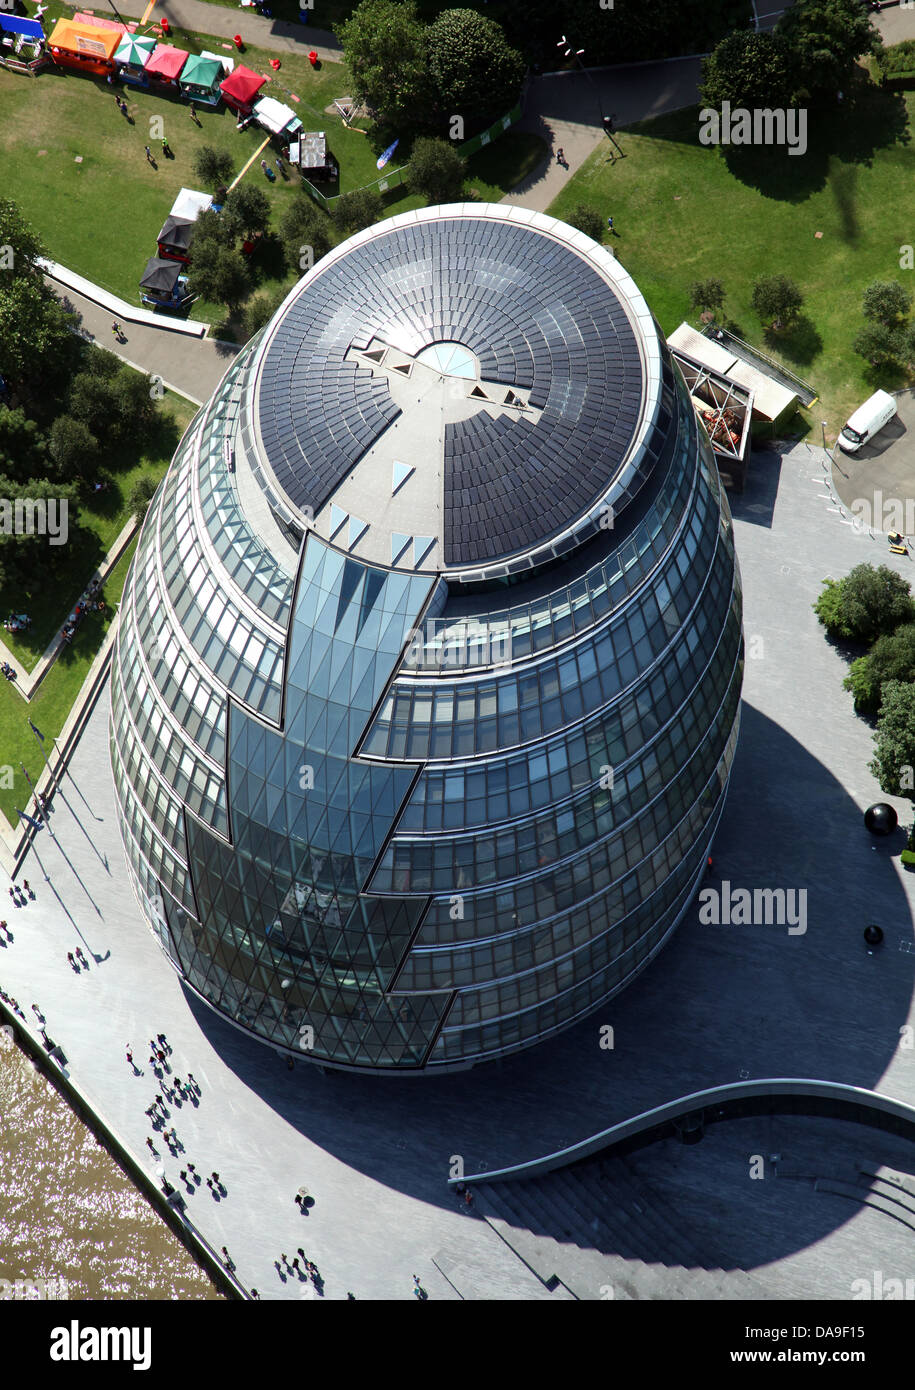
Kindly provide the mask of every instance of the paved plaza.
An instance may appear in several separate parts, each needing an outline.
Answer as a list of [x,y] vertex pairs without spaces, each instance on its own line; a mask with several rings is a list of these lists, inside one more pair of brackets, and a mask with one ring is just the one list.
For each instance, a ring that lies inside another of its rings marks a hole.
[[[870,840],[861,813],[880,793],[867,768],[871,738],[840,685],[845,664],[823,637],[810,607],[824,574],[841,574],[879,549],[842,522],[825,485],[824,454],[801,444],[785,455],[754,454],[746,492],[736,503],[738,548],[745,585],[745,628],[748,647],[741,740],[715,853],[714,876],[738,886],[807,889],[808,931],[794,936],[778,926],[710,927],[688,919],[655,964],[616,1001],[556,1040],[504,1063],[449,1077],[374,1078],[322,1072],[300,1061],[292,1071],[269,1047],[250,1040],[187,994],[140,918],[124,874],[107,753],[107,688],[102,695],[55,799],[51,834],[41,832],[21,871],[37,892],[37,902],[7,914],[16,940],[0,952],[0,980],[25,1008],[38,1001],[82,1085],[140,1155],[149,1129],[144,1113],[158,1087],[145,1065],[145,1040],[162,1029],[174,1045],[173,1069],[193,1072],[204,1090],[200,1106],[171,1112],[187,1154],[165,1162],[172,1182],[188,1157],[204,1173],[219,1170],[229,1195],[217,1203],[204,1186],[189,1202],[190,1213],[214,1246],[228,1245],[243,1281],[266,1296],[295,1297],[298,1289],[279,1280],[272,1261],[301,1244],[325,1275],[327,1297],[410,1297],[415,1272],[434,1297],[549,1297],[545,1290],[483,1222],[462,1210],[446,1185],[454,1156],[472,1173],[539,1156],[652,1105],[745,1075],[826,1078],[881,1090],[915,1104],[915,1062],[900,1046],[900,1028],[913,1017],[912,887],[893,855],[902,845]],[[886,946],[868,957],[860,933],[872,919],[886,930]],[[317,1199],[309,1217],[301,1218],[292,1198],[304,1182]],[[65,957],[79,942],[93,964],[77,977]],[[131,1041],[146,1074],[134,1080],[123,1056]],[[597,1029],[605,1022],[615,1026],[615,1050],[600,1049]]]

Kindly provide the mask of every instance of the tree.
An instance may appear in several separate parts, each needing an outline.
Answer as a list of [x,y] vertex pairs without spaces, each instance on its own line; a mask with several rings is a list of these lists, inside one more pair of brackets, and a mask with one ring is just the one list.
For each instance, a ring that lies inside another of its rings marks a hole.
[[112,433],[112,442],[122,446],[133,440],[144,440],[152,427],[156,411],[150,391],[149,377],[128,366],[124,366],[113,380],[112,403],[114,418]]
[[57,416],[51,427],[49,442],[49,454],[57,466],[57,476],[64,479],[77,479],[97,453],[98,443],[85,421],[68,414]]
[[407,129],[420,128],[433,106],[434,96],[429,78],[425,28],[417,17],[414,0],[362,0],[348,21],[337,27],[336,32],[342,46],[344,59],[351,75],[353,92],[357,100],[383,115],[387,123]]
[[863,357],[874,366],[885,366],[896,362],[903,350],[904,340],[903,335],[897,330],[891,328],[882,323],[877,322],[867,324],[858,332],[852,343],[853,351]]
[[47,453],[47,441],[37,422],[29,418],[21,407],[16,409],[0,406],[0,473],[8,475],[20,482],[49,472],[49,463]]
[[17,384],[38,402],[53,403],[55,395],[74,367],[80,351],[80,342],[70,331],[71,317],[37,274],[30,276],[0,275],[0,375]]
[[325,212],[307,194],[294,199],[287,205],[280,222],[280,234],[289,268],[300,277],[328,252],[332,244],[333,225]]
[[915,609],[908,582],[887,566],[874,567],[867,562],[857,566],[842,580],[825,579],[823,590],[813,606],[818,618],[833,639],[872,643],[882,634],[892,632],[902,623],[915,620]]
[[883,686],[891,680],[911,682],[915,679],[915,624],[905,623],[894,631],[877,639],[869,653],[853,662],[848,675],[843,682],[844,688],[853,692],[856,712],[868,715],[876,714],[880,706]]
[[206,209],[199,214],[194,224],[194,232],[192,246],[192,257],[203,253],[205,245],[233,246],[237,238],[237,229],[233,222],[212,209]]
[[228,151],[218,149],[206,144],[199,148],[194,158],[193,166],[196,177],[207,187],[214,189],[231,180],[234,170],[234,161]]
[[863,310],[865,317],[889,328],[894,328],[907,318],[912,304],[912,294],[897,281],[874,281],[865,289],[863,297]]
[[690,306],[695,311],[709,311],[713,312],[721,310],[725,301],[726,293],[722,282],[714,277],[705,280],[693,282],[689,287]]
[[[15,507],[16,502],[29,499],[45,505],[48,525],[46,532],[36,529],[12,533],[0,530],[0,567],[7,582],[30,589],[34,588],[37,577],[55,579],[66,566],[71,553],[66,543],[51,543],[56,534],[59,540],[73,541],[78,525],[75,521],[73,504],[77,501],[76,489],[71,485],[42,478],[30,480],[23,484],[17,484],[7,477],[0,477],[0,494]],[[36,509],[31,512],[37,523],[41,513]]]
[[890,681],[883,687],[883,697],[875,735],[874,757],[868,768],[878,781],[882,791],[887,795],[904,797],[915,802],[915,779],[912,774],[915,767],[915,685],[898,681]]
[[269,226],[271,211],[270,201],[262,189],[252,184],[241,184],[227,193],[221,216],[227,230],[231,229],[237,235],[250,235],[257,232],[265,232]]
[[284,285],[268,290],[262,290],[251,296],[245,306],[242,326],[244,339],[248,340],[271,320],[292,286]]
[[383,206],[380,196],[374,189],[366,188],[351,191],[340,196],[334,204],[334,220],[343,235],[348,236],[369,226],[381,219],[383,211]]
[[777,330],[788,324],[796,318],[803,304],[803,297],[797,286],[783,273],[759,278],[754,285],[751,298],[751,305],[764,324],[769,324]]
[[601,214],[595,209],[585,204],[580,203],[575,205],[566,218],[568,224],[590,237],[597,242],[601,242],[604,228],[604,220]]
[[702,107],[720,109],[726,100],[734,109],[787,108],[794,104],[796,81],[795,64],[790,45],[778,34],[770,32],[756,33],[751,30],[736,30],[721,40],[707,59],[703,60],[699,94]]
[[37,277],[40,273],[36,264],[40,258],[46,257],[47,252],[40,238],[23,216],[17,204],[8,199],[0,199],[0,264],[4,272],[4,278],[11,273],[15,277]]
[[835,93],[848,85],[858,58],[867,53],[878,53],[883,43],[859,0],[796,0],[795,4],[785,11],[778,23],[776,33],[787,45],[792,53],[806,88],[813,94],[834,98]]
[[135,480],[128,493],[127,500],[128,507],[139,523],[143,521],[150,503],[158,487],[157,479],[148,474],[142,474]]
[[222,245],[209,239],[200,246],[195,243],[193,260],[189,268],[189,287],[192,293],[217,304],[225,304],[233,313],[250,292],[250,279],[247,265],[241,254],[231,246]]
[[518,51],[510,46],[500,25],[476,11],[468,9],[443,10],[426,32],[429,69],[440,109],[449,117],[460,113],[466,122],[504,114],[517,103],[525,66],[524,59]]
[[425,197],[430,205],[458,201],[461,196],[466,169],[464,162],[453,145],[445,140],[421,137],[414,142],[408,169],[408,186],[410,191],[418,193]]

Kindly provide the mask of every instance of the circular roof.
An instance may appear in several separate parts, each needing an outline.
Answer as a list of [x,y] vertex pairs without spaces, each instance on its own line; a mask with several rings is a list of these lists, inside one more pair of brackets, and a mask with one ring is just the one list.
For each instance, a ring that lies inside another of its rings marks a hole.
[[434,570],[477,570],[534,552],[565,532],[606,497],[644,434],[654,330],[641,294],[608,252],[557,220],[498,205],[461,205],[397,217],[349,240],[319,263],[287,298],[260,346],[254,409],[263,458],[281,491],[324,538],[373,563]]

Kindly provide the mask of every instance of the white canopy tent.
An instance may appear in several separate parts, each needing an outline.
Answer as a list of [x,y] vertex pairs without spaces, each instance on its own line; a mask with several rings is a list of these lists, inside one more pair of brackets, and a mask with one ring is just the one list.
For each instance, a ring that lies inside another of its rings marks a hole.
[[296,135],[302,128],[302,123],[291,108],[270,97],[266,97],[258,101],[253,108],[254,117],[257,123],[274,135]]

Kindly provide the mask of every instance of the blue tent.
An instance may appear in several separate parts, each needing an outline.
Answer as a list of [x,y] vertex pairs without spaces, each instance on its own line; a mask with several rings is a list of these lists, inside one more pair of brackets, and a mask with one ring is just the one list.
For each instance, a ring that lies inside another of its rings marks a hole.
[[31,39],[44,39],[44,33],[40,21],[28,18],[23,18],[4,14],[0,14],[0,31],[21,35]]

